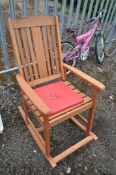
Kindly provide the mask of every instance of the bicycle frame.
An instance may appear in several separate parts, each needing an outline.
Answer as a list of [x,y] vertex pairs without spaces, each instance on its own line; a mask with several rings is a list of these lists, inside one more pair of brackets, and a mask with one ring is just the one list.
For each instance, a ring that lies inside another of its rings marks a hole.
[[[79,36],[77,36],[75,37],[77,45],[73,50],[66,53],[68,55],[69,53],[69,55],[65,60],[67,61],[78,58],[80,55],[80,53],[86,51],[86,50],[90,44],[90,42],[95,32],[95,31],[99,29],[99,23],[100,22],[96,21],[94,22],[93,23],[92,28],[87,32]],[[74,57],[75,52],[76,54]]]

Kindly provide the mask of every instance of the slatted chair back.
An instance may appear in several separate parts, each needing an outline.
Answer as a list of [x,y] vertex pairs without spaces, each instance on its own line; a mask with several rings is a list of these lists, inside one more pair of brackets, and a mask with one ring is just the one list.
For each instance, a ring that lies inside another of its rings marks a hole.
[[59,33],[58,18],[56,17],[38,16],[35,16],[31,17],[27,17],[22,19],[14,20],[9,19],[8,21],[9,25],[10,32],[17,61],[19,69],[19,73],[24,77],[26,81],[33,85],[34,85],[39,79],[41,83],[44,78],[46,80],[47,77],[50,77],[50,79],[53,79],[61,76],[61,69],[62,71],[61,64],[62,63],[61,56],[60,37]]

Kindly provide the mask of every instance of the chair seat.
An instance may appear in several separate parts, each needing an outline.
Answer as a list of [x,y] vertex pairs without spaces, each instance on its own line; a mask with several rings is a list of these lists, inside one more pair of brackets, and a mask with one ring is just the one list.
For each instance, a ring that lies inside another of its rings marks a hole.
[[[83,107],[84,110],[86,104],[90,104],[92,101],[92,99],[88,96],[80,91],[73,85],[68,81],[64,81],[64,82],[68,88],[70,88],[73,92],[77,94],[83,98],[83,102],[79,104],[73,106],[60,112],[57,112],[59,113],[53,115],[49,117],[49,120],[51,120],[58,117],[62,116],[63,114],[67,112],[72,111],[77,108]],[[27,97],[29,96],[24,95],[24,99],[25,99],[27,104],[30,109],[35,115],[37,119],[42,125],[43,121],[43,117],[39,111],[37,109],[35,105],[33,105],[32,101]]]
[[68,108],[81,103],[84,101],[82,97],[74,92],[74,91],[67,86],[63,81],[59,81],[59,82],[54,83],[42,86],[42,87],[35,88],[34,90],[48,106],[51,110],[51,112],[50,116],[60,112],[66,109],[68,109]]

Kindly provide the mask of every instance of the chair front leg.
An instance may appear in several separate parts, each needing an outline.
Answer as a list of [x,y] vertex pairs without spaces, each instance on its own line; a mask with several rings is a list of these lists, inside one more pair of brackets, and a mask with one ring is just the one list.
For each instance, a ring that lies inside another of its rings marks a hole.
[[50,156],[50,131],[49,120],[47,116],[45,116],[44,119],[44,131],[45,145],[46,154],[49,158]]
[[90,132],[92,128],[94,116],[95,111],[96,107],[96,103],[98,90],[96,87],[93,87],[93,95],[92,93],[93,106],[89,111],[88,118],[87,131],[87,133],[91,133]]

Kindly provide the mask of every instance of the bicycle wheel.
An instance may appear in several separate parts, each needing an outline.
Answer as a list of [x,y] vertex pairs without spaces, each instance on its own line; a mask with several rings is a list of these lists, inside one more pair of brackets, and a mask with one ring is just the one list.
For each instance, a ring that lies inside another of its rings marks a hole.
[[100,63],[98,64],[102,63],[102,62],[104,58],[104,39],[103,34],[102,36],[99,32],[99,34],[97,34],[96,38],[95,47],[95,51],[97,63]]
[[114,54],[116,50],[116,25],[114,25],[110,27],[107,31],[105,37],[105,47],[104,51],[106,56],[110,56]]
[[[68,64],[74,67],[75,67],[76,63],[76,59],[72,59],[67,61],[66,58],[69,57],[71,49],[72,51],[74,47],[74,46],[72,42],[66,41],[62,41],[61,44],[62,52],[62,56],[63,62]],[[77,54],[75,53],[71,56],[75,56]]]

